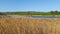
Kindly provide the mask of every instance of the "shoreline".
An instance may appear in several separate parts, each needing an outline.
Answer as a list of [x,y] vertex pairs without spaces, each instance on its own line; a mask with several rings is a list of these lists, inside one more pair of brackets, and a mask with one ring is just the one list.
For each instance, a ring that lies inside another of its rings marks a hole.
[[25,16],[21,15],[0,15],[0,18],[5,18],[3,17],[8,18],[6,17],[13,18],[35,18],[33,17],[40,18],[56,18],[54,17],[59,18],[60,18],[60,16],[56,15],[54,16],[50,15],[52,16],[45,16],[39,15],[27,16],[23,15]]

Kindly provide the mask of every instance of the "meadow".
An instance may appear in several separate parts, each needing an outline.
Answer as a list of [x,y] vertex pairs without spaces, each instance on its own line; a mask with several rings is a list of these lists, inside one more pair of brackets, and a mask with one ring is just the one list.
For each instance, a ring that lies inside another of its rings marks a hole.
[[34,18],[22,17],[18,18],[6,17],[0,17],[0,34],[60,34],[60,18]]

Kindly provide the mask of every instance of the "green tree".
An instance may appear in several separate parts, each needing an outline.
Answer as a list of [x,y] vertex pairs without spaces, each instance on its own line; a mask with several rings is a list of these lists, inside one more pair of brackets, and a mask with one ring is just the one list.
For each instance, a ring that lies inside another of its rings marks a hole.
[[54,11],[50,11],[51,15],[53,15],[54,17],[54,14],[55,16]]
[[59,12],[57,10],[54,12],[56,16],[57,14],[58,16]]
[[0,13],[0,15],[6,15],[4,13]]
[[32,12],[30,10],[29,12],[28,10],[27,15],[32,16]]

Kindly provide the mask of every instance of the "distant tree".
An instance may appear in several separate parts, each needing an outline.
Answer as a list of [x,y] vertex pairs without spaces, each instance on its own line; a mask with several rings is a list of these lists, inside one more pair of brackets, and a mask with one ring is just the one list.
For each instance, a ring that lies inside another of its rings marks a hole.
[[54,12],[56,16],[57,14],[58,16],[59,12],[57,10]]
[[4,13],[0,13],[0,15],[6,15]]
[[60,16],[60,11],[58,13]]
[[50,14],[54,16],[54,14],[55,16],[54,11],[49,11],[52,13]]
[[27,15],[32,16],[32,12],[30,10],[29,12],[28,10]]
[[52,14],[55,12],[51,11],[51,15]]

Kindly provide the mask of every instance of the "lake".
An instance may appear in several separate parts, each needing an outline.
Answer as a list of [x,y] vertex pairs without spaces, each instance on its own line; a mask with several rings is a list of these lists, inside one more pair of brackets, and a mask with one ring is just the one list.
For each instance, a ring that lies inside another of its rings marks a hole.
[[33,18],[60,18],[60,16],[30,16]]
[[8,15],[6,16],[2,15],[4,16],[0,15],[0,17],[7,17],[5,18],[10,17],[15,18],[26,17],[38,18],[60,18],[60,16],[26,16],[14,15]]

